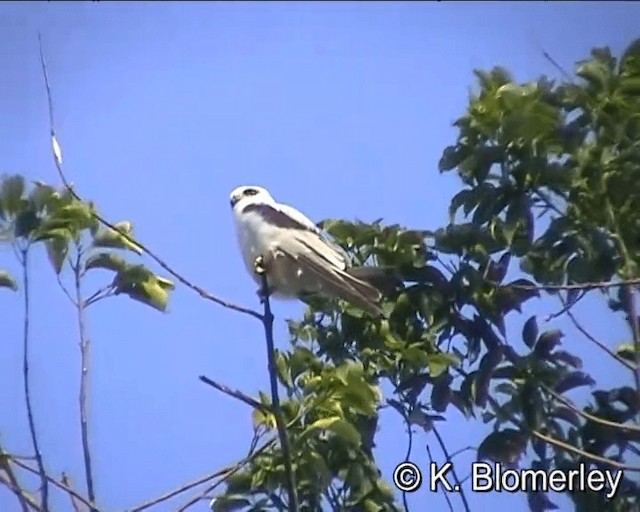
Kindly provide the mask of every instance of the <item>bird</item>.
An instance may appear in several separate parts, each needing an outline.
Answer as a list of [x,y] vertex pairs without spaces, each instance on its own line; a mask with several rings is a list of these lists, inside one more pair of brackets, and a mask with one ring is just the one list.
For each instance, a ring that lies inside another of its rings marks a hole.
[[[230,193],[230,202],[233,213],[238,241],[245,267],[257,284],[262,285],[261,267],[266,274],[267,292],[277,298],[291,299],[316,294],[329,298],[347,301],[375,318],[381,318],[385,316],[379,304],[383,296],[382,290],[393,284],[393,278],[383,269],[375,267],[353,267],[342,248],[325,237],[321,229],[302,213],[289,205],[278,203],[265,188],[258,186],[239,186]],[[259,288],[258,295],[265,291]]]

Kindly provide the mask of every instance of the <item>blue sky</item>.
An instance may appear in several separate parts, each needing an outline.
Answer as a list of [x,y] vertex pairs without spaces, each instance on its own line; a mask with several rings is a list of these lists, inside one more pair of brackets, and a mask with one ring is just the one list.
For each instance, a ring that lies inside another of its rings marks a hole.
[[[294,204],[315,220],[330,217],[370,221],[382,216],[386,222],[431,229],[446,223],[448,202],[459,187],[456,177],[436,172],[441,151],[457,136],[450,123],[463,113],[473,81],[472,70],[501,64],[522,80],[558,73],[541,54],[541,46],[568,69],[594,46],[608,45],[617,53],[637,34],[640,5],[632,3],[142,3],[0,3],[0,171],[58,183],[50,155],[46,101],[38,59],[37,31],[41,31],[53,85],[57,128],[69,177],[83,197],[94,200],[108,219],[134,221],[137,236],[180,272],[213,293],[245,305],[258,307],[253,283],[246,275],[238,254],[228,202],[229,191],[240,184],[266,185],[277,199]],[[247,407],[199,383],[200,373],[250,394],[269,389],[262,326],[252,319],[205,302],[187,289],[178,288],[165,315],[121,297],[97,304],[88,315],[92,343],[91,434],[99,503],[110,511],[132,506],[242,457],[251,437],[251,420]],[[78,354],[75,316],[42,253],[33,257],[33,392],[44,455],[53,473],[68,472],[81,485],[82,469],[77,412]],[[1,291],[0,422],[3,444],[14,452],[29,452],[20,370],[21,301],[17,295]],[[386,477],[405,454],[405,439],[399,419],[384,411],[377,453]],[[479,442],[487,430],[466,422],[453,409],[441,430],[451,451]],[[595,333],[613,345],[629,338],[623,326],[599,321],[601,301],[585,301],[577,311]],[[590,370],[607,374],[605,384],[623,376],[576,334],[565,347],[583,355]],[[498,505],[525,508],[524,495],[468,494],[474,508]],[[295,303],[275,303],[277,346],[287,347],[284,319],[299,316],[303,308]],[[414,509],[446,507],[443,496],[421,490],[410,497]],[[432,437],[420,435],[412,459],[426,467],[425,443],[440,453]],[[19,272],[10,249],[0,246],[0,267]],[[0,510],[16,511],[15,499],[0,488]],[[557,304],[538,300],[526,313],[557,311]],[[463,476],[474,454],[468,453],[456,460]],[[171,510],[189,498],[188,494],[157,510]],[[57,510],[70,510],[69,503],[56,495]],[[528,315],[513,319],[516,334]],[[560,320],[551,327],[571,328]]]

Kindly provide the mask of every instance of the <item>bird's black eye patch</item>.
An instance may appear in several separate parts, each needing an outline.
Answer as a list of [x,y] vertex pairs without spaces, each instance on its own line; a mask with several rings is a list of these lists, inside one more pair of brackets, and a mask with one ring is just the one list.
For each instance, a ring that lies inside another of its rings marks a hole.
[[251,188],[247,188],[249,189],[245,189],[243,193],[244,196],[253,196],[257,194],[258,194],[258,190]]

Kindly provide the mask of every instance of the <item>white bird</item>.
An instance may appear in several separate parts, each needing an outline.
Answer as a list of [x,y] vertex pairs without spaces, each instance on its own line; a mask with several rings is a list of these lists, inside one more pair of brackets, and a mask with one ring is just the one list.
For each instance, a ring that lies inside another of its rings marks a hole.
[[258,186],[240,186],[233,190],[230,196],[239,243],[245,266],[258,285],[262,283],[262,278],[256,270],[256,259],[261,256],[264,261],[269,293],[277,297],[292,298],[307,294],[318,294],[347,301],[376,317],[385,316],[378,304],[382,297],[381,290],[372,283],[377,283],[382,289],[390,278],[382,269],[371,267],[351,267],[348,258],[342,249],[325,238],[319,228],[302,213],[288,205],[277,203],[267,190]]

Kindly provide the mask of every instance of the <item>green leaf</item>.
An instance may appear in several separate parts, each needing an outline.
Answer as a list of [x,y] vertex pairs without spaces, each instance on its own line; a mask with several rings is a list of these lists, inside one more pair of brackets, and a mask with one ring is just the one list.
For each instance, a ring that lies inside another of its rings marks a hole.
[[69,243],[67,239],[59,237],[51,238],[45,241],[45,246],[48,258],[54,269],[56,274],[60,274],[61,271],[68,253],[68,249]]
[[522,336],[524,342],[531,350],[534,346],[538,335],[538,328],[535,314],[526,321],[523,327]]
[[429,371],[431,377],[437,377],[445,371],[448,370],[449,366],[458,364],[459,362],[458,358],[454,355],[449,353],[440,352],[440,353],[431,354],[427,355],[427,363]]
[[123,270],[126,268],[127,264],[124,259],[113,253],[107,252],[100,252],[87,258],[85,264],[85,269],[88,270],[97,268],[110,270],[118,272]]
[[311,362],[315,360],[315,356],[312,351],[304,347],[296,347],[290,356],[289,363],[289,367],[292,379],[294,380],[305,371],[309,369]]
[[576,69],[576,74],[585,80],[591,85],[598,90],[604,89],[610,77],[609,71],[604,64],[595,60],[585,62]]
[[465,215],[467,212],[467,205],[471,205],[471,209],[476,205],[477,201],[476,194],[474,193],[474,189],[464,189],[457,193],[452,199],[450,203],[449,210],[449,222],[451,225],[454,221],[456,212],[460,207],[465,206]]
[[625,359],[631,362],[635,362],[635,348],[633,343],[626,343],[618,346],[616,350],[617,355],[624,359]]
[[0,271],[0,288],[9,288],[14,291],[18,291],[18,285],[8,272],[4,271]]
[[211,503],[211,510],[214,512],[230,512],[241,509],[251,504],[251,501],[241,495],[222,495],[213,499]]
[[68,244],[73,238],[73,236],[69,229],[65,227],[53,228],[44,230],[42,225],[37,231],[33,238],[34,241],[39,241],[56,240],[63,241]]
[[16,215],[22,210],[23,206],[22,196],[25,190],[25,182],[23,177],[19,175],[13,175],[15,176],[4,177],[0,185],[0,208],[3,214],[2,218]]
[[55,188],[43,182],[35,181],[34,183],[34,187],[29,195],[29,200],[36,211],[41,211],[52,204],[54,198],[59,196]]
[[585,386],[592,386],[596,383],[591,376],[583,372],[579,371],[574,371],[565,376],[564,378],[555,385],[555,391],[560,394],[575,388]]
[[281,382],[290,389],[293,385],[287,362],[286,355],[279,351],[280,350],[275,349],[275,358],[276,368],[277,374]]
[[331,416],[333,417],[323,418],[318,420],[311,424],[307,429],[307,431],[320,430],[327,430],[333,432],[339,437],[351,444],[358,445],[361,443],[361,436],[357,429],[349,422],[338,416]]
[[115,290],[117,294],[124,293],[133,299],[153,307],[160,311],[165,311],[168,303],[168,292],[166,288],[158,282],[158,277],[148,269],[142,265],[129,265],[123,270],[119,271],[114,280]]
[[121,249],[127,249],[137,253],[138,254],[142,254],[142,250],[139,245],[128,240],[123,234],[131,238],[133,237],[133,226],[127,221],[122,221],[113,225],[117,230],[116,232],[110,228],[105,229],[96,233],[93,240],[93,246],[96,247],[114,248]]
[[16,218],[14,226],[14,237],[27,237],[40,225],[40,220],[36,213],[30,209],[28,209],[19,213]]
[[541,334],[536,343],[534,350],[535,354],[539,356],[544,358],[548,356],[554,348],[560,344],[561,340],[564,335],[561,330],[555,329],[546,331]]
[[523,433],[517,430],[508,428],[503,430],[493,432],[484,439],[478,448],[477,455],[477,460],[485,460],[512,465],[518,461],[526,448],[527,444],[527,436]]

